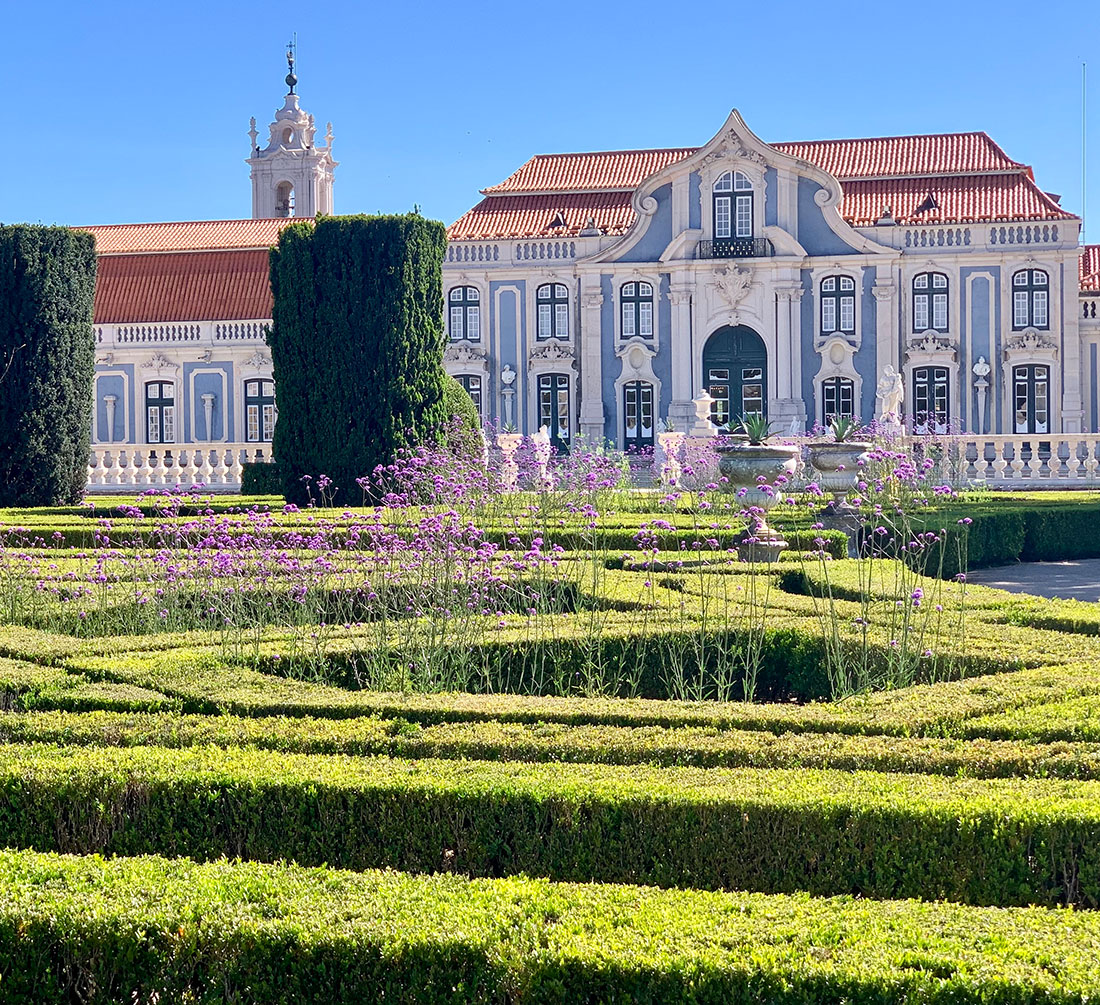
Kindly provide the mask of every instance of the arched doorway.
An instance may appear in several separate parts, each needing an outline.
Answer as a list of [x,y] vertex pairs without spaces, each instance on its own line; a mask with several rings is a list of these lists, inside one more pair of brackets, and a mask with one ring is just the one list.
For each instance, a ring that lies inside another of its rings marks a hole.
[[711,417],[717,426],[736,425],[740,418],[748,414],[767,414],[767,352],[763,341],[757,333],[745,325],[721,327],[711,335],[704,346],[702,362],[704,385],[712,398]]

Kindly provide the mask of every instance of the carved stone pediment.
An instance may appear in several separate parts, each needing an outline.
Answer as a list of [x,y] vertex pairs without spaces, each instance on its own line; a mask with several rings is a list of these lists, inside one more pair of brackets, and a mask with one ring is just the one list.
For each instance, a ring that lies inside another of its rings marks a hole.
[[1006,359],[1015,359],[1033,357],[1049,360],[1056,360],[1058,349],[1057,342],[1051,337],[1050,333],[1033,328],[1026,328],[1021,331],[1012,333],[1005,341],[1003,352]]
[[731,128],[723,135],[720,144],[703,158],[701,166],[706,166],[715,161],[734,157],[744,159],[757,164],[766,165],[766,159],[757,151],[748,147],[735,129]]
[[246,368],[250,368],[258,370],[269,368],[273,365],[270,357],[257,349],[249,358],[244,361],[243,366]]
[[483,363],[486,358],[485,351],[480,345],[466,341],[449,344],[444,351],[443,358],[445,363]]
[[944,354],[954,359],[955,355],[955,345],[949,336],[933,329],[929,329],[921,333],[909,335],[907,341],[907,351],[910,356],[919,353],[926,355]]
[[142,368],[149,371],[154,375],[159,376],[170,376],[174,378],[179,369],[178,365],[168,358],[162,352],[157,351],[141,364]]
[[533,366],[538,363],[567,363],[572,366],[574,362],[574,353],[572,345],[566,341],[558,339],[551,339],[537,345],[530,353],[529,366]]

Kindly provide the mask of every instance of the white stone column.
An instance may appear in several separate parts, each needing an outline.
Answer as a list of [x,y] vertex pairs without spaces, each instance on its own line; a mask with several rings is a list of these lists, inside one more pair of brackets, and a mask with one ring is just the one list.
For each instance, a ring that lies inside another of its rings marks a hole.
[[600,276],[596,274],[581,274],[581,329],[579,334],[580,392],[579,433],[589,442],[599,444],[603,442],[605,435],[604,407],[602,397],[602,314],[603,297],[600,287]]
[[775,398],[772,410],[772,419],[780,432],[788,434],[795,431],[802,431],[805,425],[806,411],[801,395],[801,313],[799,305],[802,292],[801,285],[775,286],[776,306],[776,323]]
[[669,419],[677,430],[689,430],[695,421],[695,409],[693,399],[697,390],[692,383],[694,356],[691,319],[692,297],[690,286],[678,285],[670,288],[669,296],[671,307],[671,331],[668,336],[672,367],[672,395],[668,412]]
[[877,372],[874,378],[876,383],[888,365],[892,367],[900,373],[895,301],[896,287],[892,279],[884,275],[884,270],[880,269],[872,290],[876,303],[876,360]]

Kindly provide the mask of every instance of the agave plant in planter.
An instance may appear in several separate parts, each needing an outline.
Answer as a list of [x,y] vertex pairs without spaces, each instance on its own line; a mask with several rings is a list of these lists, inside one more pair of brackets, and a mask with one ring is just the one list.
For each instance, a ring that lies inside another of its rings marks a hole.
[[865,431],[857,418],[849,416],[836,416],[828,423],[833,438],[809,444],[809,462],[815,474],[815,478],[820,487],[833,492],[836,505],[843,505],[848,492],[854,488],[860,477],[860,463],[867,451],[872,448],[872,444],[859,438]]
[[742,560],[761,561],[775,561],[788,546],[786,541],[766,523],[766,512],[783,499],[780,487],[796,470],[799,458],[799,447],[792,445],[766,443],[771,433],[771,425],[762,414],[750,414],[742,417],[739,424],[742,437],[720,436],[715,446],[719,456],[719,468],[729,485],[742,500],[749,518],[749,530],[738,548]]

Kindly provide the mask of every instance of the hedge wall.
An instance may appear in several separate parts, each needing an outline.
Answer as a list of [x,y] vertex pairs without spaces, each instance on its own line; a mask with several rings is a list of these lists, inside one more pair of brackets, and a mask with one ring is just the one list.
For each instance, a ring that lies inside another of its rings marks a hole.
[[319,497],[315,481],[321,474],[330,478],[338,505],[356,504],[363,496],[355,481],[391,459],[399,447],[429,439],[445,424],[441,268],[446,242],[444,225],[413,215],[330,217],[285,228],[270,256],[274,323],[268,337],[281,410],[272,445],[287,500],[302,505],[311,497],[302,476],[314,478],[312,498]]
[[0,505],[35,506],[69,504],[81,500],[86,484],[92,420],[94,356],[93,311],[96,265],[93,236],[64,227],[0,226]]

